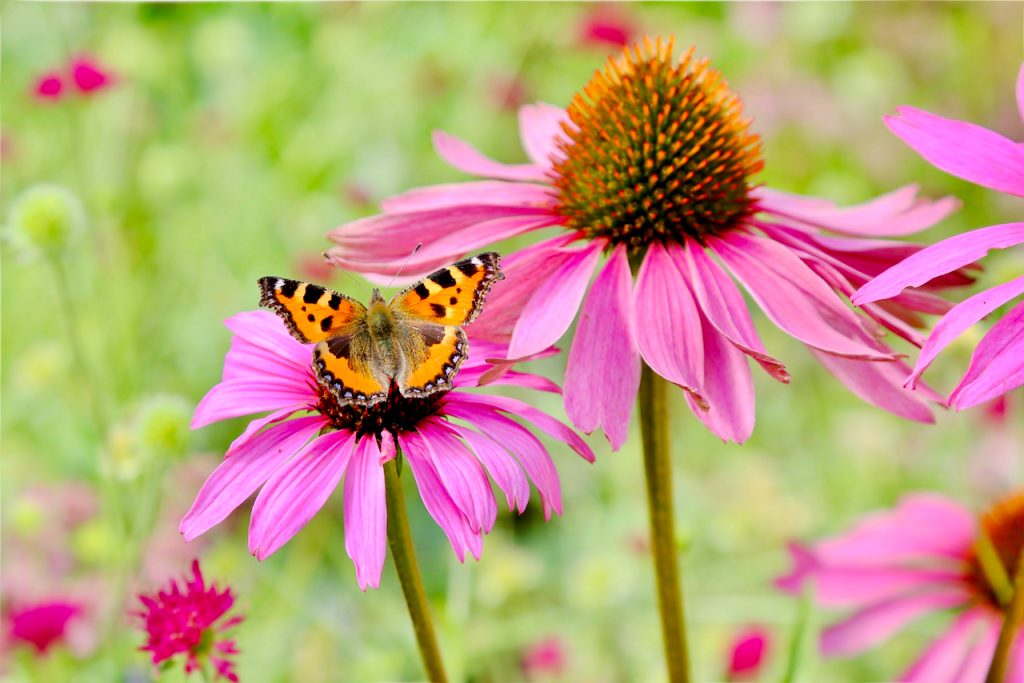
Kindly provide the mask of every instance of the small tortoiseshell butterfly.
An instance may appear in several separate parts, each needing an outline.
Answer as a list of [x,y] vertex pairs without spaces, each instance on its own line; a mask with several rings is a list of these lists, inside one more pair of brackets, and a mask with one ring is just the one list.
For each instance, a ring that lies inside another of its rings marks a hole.
[[370,406],[386,399],[393,380],[404,397],[421,397],[452,388],[453,378],[467,355],[468,343],[461,326],[472,322],[482,309],[485,296],[494,282],[504,277],[500,271],[499,254],[487,252],[438,270],[385,303],[378,290],[374,289],[368,308],[348,297],[315,284],[271,276],[260,278],[261,304],[279,315],[295,338],[304,343],[314,343],[313,368],[320,384],[331,392],[340,405]]

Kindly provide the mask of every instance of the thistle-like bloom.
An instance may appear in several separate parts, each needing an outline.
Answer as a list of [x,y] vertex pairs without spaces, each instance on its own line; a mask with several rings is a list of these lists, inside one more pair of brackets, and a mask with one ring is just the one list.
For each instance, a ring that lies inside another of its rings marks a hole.
[[80,604],[63,600],[54,600],[23,606],[13,611],[9,616],[9,637],[12,642],[21,642],[30,645],[40,654],[45,654],[51,647],[64,639],[69,622],[81,615],[83,608]]
[[[884,642],[914,620],[932,613],[955,613],[953,621],[899,680],[926,683],[982,683],[991,660],[1003,620],[1004,596],[999,586],[993,585],[979,553],[979,524],[972,513],[956,503],[934,495],[918,494],[906,496],[894,510],[878,513],[843,534],[808,546],[791,546],[795,566],[793,572],[776,583],[784,590],[798,595],[807,584],[820,605],[853,610],[853,614],[824,631],[820,646],[826,656],[851,656]],[[1010,577],[1015,576],[1024,542],[1024,490],[995,505],[981,517],[980,524],[995,551],[989,556],[1001,563]],[[1024,681],[1024,634],[1018,634],[1011,655],[1008,681]]]
[[388,399],[369,408],[339,405],[331,393],[319,387],[312,370],[312,346],[295,341],[273,313],[259,311],[236,314],[225,323],[235,335],[225,361],[223,379],[198,404],[191,426],[197,428],[223,419],[271,411],[267,416],[254,420],[230,447],[221,465],[210,475],[179,528],[189,541],[217,524],[258,489],[249,527],[249,549],[260,561],[293,537],[322,507],[343,478],[345,543],[361,588],[378,586],[385,557],[387,518],[383,464],[396,456],[396,441],[415,480],[427,511],[444,531],[461,562],[468,552],[479,559],[483,534],[491,530],[498,509],[485,469],[504,493],[510,509],[524,510],[529,498],[531,480],[539,492],[546,517],[561,512],[560,482],[553,461],[538,438],[508,415],[518,417],[592,461],[594,455],[578,435],[563,423],[517,399],[468,392],[463,389],[477,384],[486,371],[491,382],[557,392],[557,386],[540,377],[502,367],[496,370],[482,359],[501,355],[501,349],[472,340],[469,357],[456,377],[453,391],[409,400],[393,389]]
[[[393,273],[419,241],[425,243],[405,272],[426,272],[487,244],[540,229],[558,228],[556,235],[503,259],[506,281],[492,289],[489,308],[474,325],[476,334],[508,342],[510,359],[529,355],[556,342],[583,308],[569,354],[565,386],[566,410],[575,424],[588,432],[601,426],[615,448],[625,441],[639,383],[642,359],[658,375],[684,388],[691,409],[705,425],[725,440],[744,441],[754,425],[754,391],[748,357],[782,383],[791,379],[782,362],[767,353],[757,333],[737,280],[774,324],[803,343],[823,365],[861,398],[903,417],[924,422],[932,419],[926,399],[900,388],[907,369],[879,338],[885,328],[918,345],[919,312],[943,312],[949,308],[932,290],[970,281],[959,271],[883,304],[867,306],[863,317],[850,310],[844,298],[888,266],[919,250],[916,246],[879,238],[910,233],[932,225],[956,207],[953,199],[923,202],[909,186],[857,207],[840,209],[825,201],[752,186],[751,178],[762,166],[759,141],[720,74],[689,55],[673,65],[671,44],[646,42],[610,60],[565,110],[544,103],[520,109],[521,136],[531,163],[509,165],[490,160],[463,141],[435,132],[436,151],[454,168],[493,180],[421,188],[383,202],[384,214],[343,225],[328,235],[337,244],[329,253],[337,265],[380,277]],[[604,253],[608,260],[590,284]]]
[[[982,127],[966,122],[949,119],[911,107],[899,107],[897,116],[885,117],[889,129],[933,165],[955,176],[988,188],[1024,198],[1024,149],[1020,144]],[[1024,223],[1008,223],[973,230],[936,243],[888,269],[858,291],[853,298],[854,304],[865,304],[896,296],[907,287],[923,285],[983,257],[990,250],[1024,245]],[[1019,301],[988,332],[977,346],[967,371],[948,399],[949,404],[958,410],[972,407],[1024,385],[1024,301]],[[940,320],[926,342],[907,382],[911,387],[944,348],[981,319],[1024,294],[1023,275],[975,294],[954,307]],[[1016,94],[1019,112],[1024,118],[1024,70],[1023,66],[1018,76]],[[1021,272],[1024,273],[1024,258],[1020,258]]]
[[234,604],[234,598],[229,587],[219,591],[214,585],[207,586],[201,572],[198,560],[192,562],[192,576],[181,585],[173,578],[167,587],[152,595],[140,595],[139,599],[145,609],[137,614],[143,621],[143,626],[147,634],[147,641],[140,649],[151,654],[152,663],[157,666],[182,654],[184,658],[184,669],[187,675],[211,667],[216,679],[223,679],[237,683],[239,679],[234,669],[234,662],[229,658],[239,653],[235,641],[224,636],[224,632],[238,625],[243,619],[239,616],[225,617]]

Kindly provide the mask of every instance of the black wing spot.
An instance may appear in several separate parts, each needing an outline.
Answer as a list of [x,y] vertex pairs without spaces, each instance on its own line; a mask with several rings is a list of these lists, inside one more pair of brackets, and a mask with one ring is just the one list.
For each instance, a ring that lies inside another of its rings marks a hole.
[[338,311],[341,303],[341,296],[336,293],[333,293],[329,302],[328,301],[328,306],[332,309]]
[[333,321],[333,316],[327,316],[320,322],[320,326],[323,332],[327,332],[331,328]]
[[423,282],[419,282],[414,289],[414,292],[419,296],[421,300],[428,298],[430,295],[430,291]]
[[303,296],[303,301],[308,304],[316,303],[322,297],[325,292],[323,288],[317,285],[307,284]]
[[[309,322],[314,322],[315,320],[316,319],[314,314],[308,314],[308,316],[307,317]],[[305,307],[302,309],[305,310]]]
[[285,280],[279,290],[281,294],[287,298],[290,298],[294,296],[299,285],[298,281],[290,280]]
[[456,281],[451,273],[448,269],[442,269],[431,275],[428,279],[443,288],[453,287],[456,285]]
[[461,273],[467,277],[471,277],[477,273],[479,269],[477,265],[472,262],[472,260],[465,260],[455,264],[455,266]]
[[437,318],[442,318],[446,316],[447,310],[445,306],[440,304],[433,303],[429,305]]
[[457,297],[453,297],[455,296],[451,297],[449,301],[452,306],[456,305],[458,302],[458,301]]

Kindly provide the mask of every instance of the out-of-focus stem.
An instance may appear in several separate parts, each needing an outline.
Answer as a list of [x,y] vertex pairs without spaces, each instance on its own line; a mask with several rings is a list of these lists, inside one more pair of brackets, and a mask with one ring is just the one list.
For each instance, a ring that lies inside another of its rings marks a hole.
[[1004,619],[991,664],[986,679],[986,683],[1004,683],[1008,681],[1007,677],[1013,646],[1024,618],[1024,548],[1017,559],[1017,565],[1013,585],[1013,594],[1011,599],[1004,609]]

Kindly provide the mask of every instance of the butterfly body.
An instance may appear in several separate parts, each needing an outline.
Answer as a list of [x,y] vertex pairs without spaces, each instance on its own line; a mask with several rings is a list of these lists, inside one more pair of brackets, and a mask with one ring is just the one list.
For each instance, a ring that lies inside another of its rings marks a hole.
[[266,277],[260,279],[261,303],[279,315],[295,338],[304,343],[314,343],[313,366],[318,382],[330,392],[340,405],[370,406],[386,399],[393,382],[405,397],[419,397],[450,389],[454,377],[467,354],[468,343],[461,327],[476,317],[493,282],[502,278],[497,254],[488,252],[441,269],[400,293],[387,303],[376,289],[367,306],[341,294],[317,285],[284,278]]

